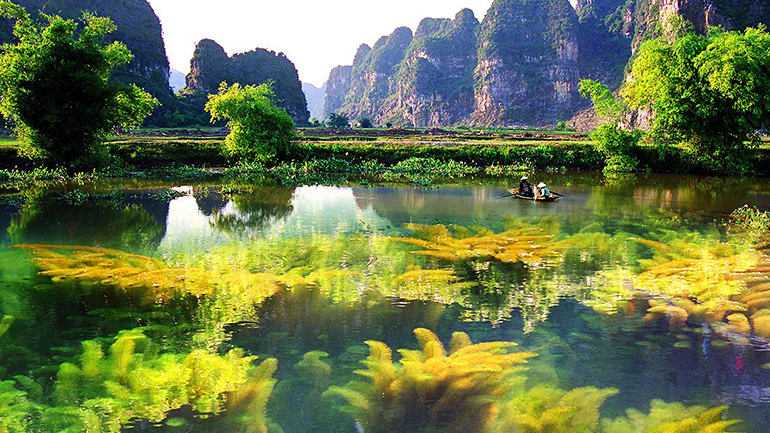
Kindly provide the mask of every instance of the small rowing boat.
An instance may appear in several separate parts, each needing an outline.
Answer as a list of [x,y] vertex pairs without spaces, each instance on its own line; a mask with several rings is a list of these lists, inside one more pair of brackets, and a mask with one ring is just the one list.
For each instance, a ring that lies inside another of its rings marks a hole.
[[536,201],[534,197],[523,196],[519,194],[518,190],[512,189],[508,189],[509,193],[511,193],[514,198],[525,200],[541,202],[551,202],[555,201],[559,198],[554,195],[547,197],[538,198]]

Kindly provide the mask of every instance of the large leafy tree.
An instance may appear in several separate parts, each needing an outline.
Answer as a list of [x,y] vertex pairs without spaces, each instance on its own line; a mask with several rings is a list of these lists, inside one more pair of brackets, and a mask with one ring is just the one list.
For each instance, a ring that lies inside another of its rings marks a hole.
[[132,53],[120,41],[105,45],[102,38],[117,28],[110,19],[87,14],[82,17],[83,27],[79,29],[76,22],[56,16],[42,15],[42,22],[37,22],[21,7],[6,0],[0,0],[0,16],[17,20],[14,27],[16,42],[0,46],[0,113],[10,120],[23,143],[26,155],[44,160],[46,164],[85,168],[102,161],[106,152],[102,141],[117,128],[131,128],[139,125],[157,105],[157,101],[143,90],[133,85],[127,86],[110,79],[111,70],[132,60]]
[[743,32],[728,32],[718,29],[705,36],[689,33],[675,39],[657,38],[644,44],[632,66],[630,75],[620,94],[632,110],[647,109],[654,113],[649,136],[657,143],[683,144],[715,170],[725,172],[738,172],[747,170],[747,150],[757,144],[753,132],[770,124],[770,36],[764,27],[747,29]]
[[231,154],[242,158],[259,162],[266,162],[275,158],[281,159],[286,156],[295,137],[293,121],[283,108],[277,107],[274,102],[275,95],[269,83],[243,86],[237,83],[230,86],[223,82],[220,86],[218,94],[210,95],[205,108],[211,115],[212,122],[222,119],[228,119],[228,126],[231,131],[224,142]]

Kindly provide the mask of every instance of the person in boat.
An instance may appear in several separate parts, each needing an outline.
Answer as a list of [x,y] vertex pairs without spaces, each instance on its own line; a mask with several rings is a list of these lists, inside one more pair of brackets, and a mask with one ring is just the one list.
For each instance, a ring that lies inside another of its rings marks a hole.
[[535,198],[536,200],[541,199],[546,199],[551,197],[552,195],[551,191],[548,189],[545,183],[541,182],[536,186],[535,191]]
[[527,176],[523,176],[520,183],[519,188],[518,194],[525,197],[534,197],[533,187],[532,186],[528,181],[528,180]]

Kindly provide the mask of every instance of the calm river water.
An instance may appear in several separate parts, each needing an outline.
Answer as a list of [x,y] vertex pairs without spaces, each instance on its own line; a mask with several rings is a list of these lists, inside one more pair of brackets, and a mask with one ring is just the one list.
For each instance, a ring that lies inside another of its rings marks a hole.
[[[770,258],[766,239],[756,240],[725,224],[731,211],[744,205],[770,210],[770,181],[672,176],[641,176],[611,181],[598,174],[542,174],[535,176],[564,197],[552,204],[502,198],[517,182],[467,180],[426,190],[400,186],[285,187],[234,182],[171,183],[131,180],[4,190],[0,217],[0,431],[101,431],[127,429],[183,431],[405,431],[454,431],[458,428],[422,414],[441,402],[428,396],[433,375],[416,375],[417,393],[398,395],[410,380],[389,387],[390,398],[371,389],[374,366],[361,363],[370,353],[365,341],[378,340],[391,348],[394,364],[407,354],[398,349],[420,349],[414,329],[430,329],[450,352],[452,333],[465,332],[472,342],[516,342],[514,350],[538,354],[488,395],[457,397],[452,407],[483,407],[480,424],[489,431],[524,431],[536,421],[547,432],[547,410],[564,406],[565,431],[641,431],[688,415],[726,405],[716,420],[742,420],[727,430],[761,432],[770,430],[770,322],[760,318],[769,311]],[[609,391],[593,406],[566,402],[564,394],[586,386]],[[272,358],[278,361],[271,381],[249,382],[243,372]],[[494,411],[479,403],[481,397],[493,400]],[[532,405],[509,403],[518,396]]]

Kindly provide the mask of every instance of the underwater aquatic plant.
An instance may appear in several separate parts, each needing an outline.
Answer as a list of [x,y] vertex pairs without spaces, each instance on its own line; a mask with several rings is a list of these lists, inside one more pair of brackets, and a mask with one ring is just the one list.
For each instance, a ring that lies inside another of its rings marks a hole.
[[680,433],[699,432],[720,433],[729,427],[740,422],[739,420],[721,420],[722,414],[727,407],[723,406],[707,409],[701,406],[686,406],[677,402],[668,403],[657,399],[651,401],[651,406],[649,414],[645,414],[635,409],[626,409],[626,416],[613,419],[601,419],[601,431],[605,433],[663,432],[668,433]]
[[267,359],[257,368],[250,368],[255,357],[243,355],[241,350],[233,350],[222,356],[198,349],[188,354],[167,353],[157,354],[150,340],[139,331],[129,331],[121,334],[111,346],[107,356],[102,352],[101,345],[94,341],[84,341],[80,366],[70,363],[62,364],[57,375],[53,399],[61,407],[73,407],[80,413],[82,422],[92,428],[115,431],[133,419],[147,419],[153,422],[162,421],[170,410],[186,405],[201,413],[218,414],[227,406],[228,410],[249,416],[250,421],[257,424],[266,422],[265,405],[275,381],[271,377],[276,365],[275,359]]
[[582,387],[566,391],[551,385],[538,385],[528,391],[518,392],[507,402],[501,408],[499,418],[493,431],[507,432],[562,433],[581,431],[594,431],[599,423],[599,409],[607,398],[616,395],[619,391],[614,388],[600,389],[593,387]]
[[537,354],[529,352],[508,352],[516,344],[511,342],[494,342],[473,344],[467,334],[458,331],[452,335],[449,354],[437,336],[430,330],[419,328],[414,331],[422,350],[398,350],[402,357],[399,364],[393,364],[391,349],[380,341],[366,341],[371,353],[363,363],[366,369],[357,371],[360,375],[369,378],[370,382],[354,381],[343,387],[330,387],[323,396],[342,396],[349,403],[340,410],[352,414],[365,431],[434,431],[439,430],[453,432],[484,431],[497,414],[499,402],[515,384],[523,379],[515,374],[525,370],[521,365]]
[[559,250],[572,241],[557,241],[552,231],[548,231],[548,226],[518,224],[500,233],[494,233],[487,228],[437,225],[405,224],[404,228],[415,232],[415,237],[383,238],[388,241],[405,243],[417,246],[422,249],[411,253],[452,261],[476,258],[490,258],[509,263],[521,262],[529,264],[539,263],[549,257],[557,255]]

